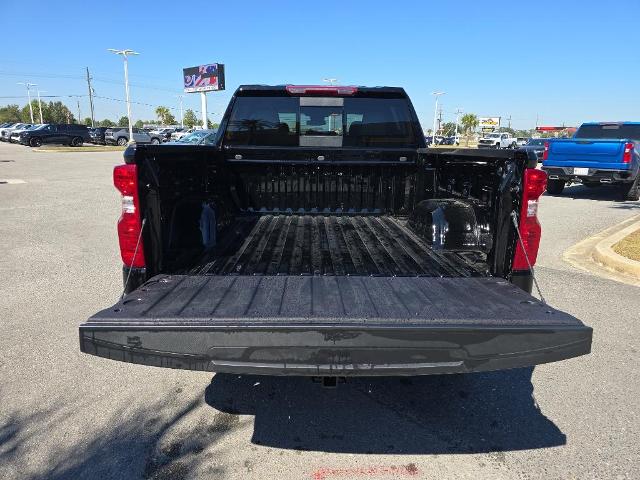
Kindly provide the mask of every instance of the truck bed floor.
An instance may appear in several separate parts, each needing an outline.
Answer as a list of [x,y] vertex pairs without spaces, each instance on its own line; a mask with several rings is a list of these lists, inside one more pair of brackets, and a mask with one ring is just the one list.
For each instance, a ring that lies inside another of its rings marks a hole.
[[219,238],[217,247],[209,253],[188,273],[194,275],[347,275],[464,277],[485,275],[485,266],[475,253],[459,253],[447,251],[435,251],[405,225],[403,221],[389,216],[262,215],[250,217],[241,217]]

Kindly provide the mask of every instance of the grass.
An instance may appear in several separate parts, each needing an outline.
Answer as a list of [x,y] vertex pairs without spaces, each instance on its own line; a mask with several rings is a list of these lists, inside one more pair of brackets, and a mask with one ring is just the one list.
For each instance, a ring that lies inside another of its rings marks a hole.
[[55,152],[94,152],[117,151],[123,151],[127,147],[115,146],[106,146],[100,145],[90,146],[88,145],[79,147],[61,146],[43,146],[33,149],[38,151]]
[[635,261],[640,261],[640,230],[637,230],[629,235],[613,246],[613,250],[620,255]]

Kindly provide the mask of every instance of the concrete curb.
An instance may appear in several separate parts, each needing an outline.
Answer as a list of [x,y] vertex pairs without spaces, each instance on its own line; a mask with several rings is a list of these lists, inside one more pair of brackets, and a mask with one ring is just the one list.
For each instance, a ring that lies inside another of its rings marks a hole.
[[613,250],[613,246],[630,234],[640,229],[640,220],[634,223],[613,234],[597,243],[592,253],[594,260],[607,268],[611,269],[636,278],[640,280],[640,262],[632,260],[618,254]]
[[613,245],[632,232],[640,228],[640,215],[636,215],[593,236],[587,238],[566,250],[563,255],[563,259],[575,267],[602,277],[631,285],[640,286],[640,263],[626,258],[619,255],[612,250]]

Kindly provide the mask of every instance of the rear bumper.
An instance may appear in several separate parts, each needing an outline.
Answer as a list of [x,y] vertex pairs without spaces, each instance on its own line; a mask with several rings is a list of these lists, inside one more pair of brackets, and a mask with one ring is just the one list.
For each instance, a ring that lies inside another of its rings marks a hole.
[[418,375],[477,372],[522,367],[562,360],[590,353],[592,330],[585,326],[566,326],[521,328],[507,327],[429,326],[393,328],[331,325],[293,326],[186,325],[182,322],[151,326],[89,324],[80,326],[80,348],[82,352],[114,360],[159,367],[241,374],[319,376],[373,376]]
[[607,183],[623,183],[632,182],[635,177],[631,170],[589,168],[587,175],[575,175],[573,167],[567,167],[547,166],[543,165],[542,168],[547,174],[550,180],[563,180],[569,182],[584,183],[582,182]]

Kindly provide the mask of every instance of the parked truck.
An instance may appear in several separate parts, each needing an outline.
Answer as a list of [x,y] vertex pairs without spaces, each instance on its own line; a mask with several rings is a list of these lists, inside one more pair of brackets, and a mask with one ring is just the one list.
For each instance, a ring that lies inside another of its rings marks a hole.
[[545,188],[546,176],[522,151],[427,149],[417,117],[404,89],[392,87],[288,86],[241,86],[232,97],[213,145],[140,145],[125,150],[125,163],[114,168],[114,182],[122,197],[122,213],[118,226],[125,294],[115,305],[95,314],[79,328],[81,351],[109,359],[162,367],[246,374],[295,375],[326,377],[463,373],[529,366],[588,354],[593,331],[573,317],[529,295],[541,232],[536,214],[538,201]]
[[517,140],[508,133],[504,132],[497,132],[495,133],[490,133],[486,134],[478,140],[478,148],[510,149],[514,149],[517,148]]
[[571,139],[550,139],[545,143],[542,161],[542,168],[549,175],[548,192],[556,195],[561,194],[567,184],[580,183],[591,188],[606,184],[618,185],[622,200],[637,201],[640,197],[640,153],[638,149],[640,145],[640,122],[622,122],[616,123],[583,123]]

